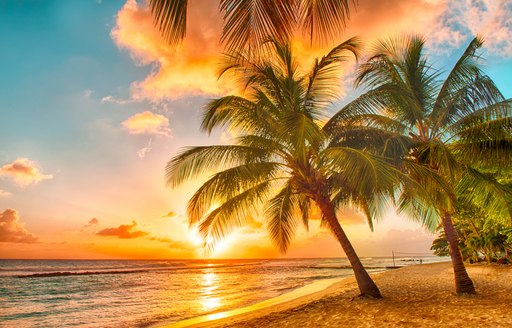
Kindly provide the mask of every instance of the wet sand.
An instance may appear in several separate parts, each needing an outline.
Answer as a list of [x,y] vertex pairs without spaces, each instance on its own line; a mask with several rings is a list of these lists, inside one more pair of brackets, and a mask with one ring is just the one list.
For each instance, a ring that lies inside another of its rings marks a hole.
[[208,320],[204,322],[193,322],[193,327],[369,327],[506,327],[512,327],[512,267],[492,265],[468,265],[467,269],[476,286],[478,295],[458,296],[454,295],[454,286],[451,262],[410,266],[374,275],[374,279],[385,298],[380,300],[359,298],[357,286],[353,278],[347,278],[323,290],[308,294],[283,303],[261,308],[255,307],[251,311],[215,320]]

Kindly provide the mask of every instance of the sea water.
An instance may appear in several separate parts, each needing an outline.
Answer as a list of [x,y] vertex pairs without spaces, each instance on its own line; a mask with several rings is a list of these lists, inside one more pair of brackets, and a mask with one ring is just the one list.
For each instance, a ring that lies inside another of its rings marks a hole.
[[[0,327],[58,327],[71,326],[94,327],[144,327],[160,322],[174,322],[201,315],[243,307],[277,296],[320,279],[341,278],[353,274],[346,259],[331,258],[327,259],[219,260],[0,260]],[[369,272],[380,272],[393,265],[392,259],[387,258],[361,259]],[[405,261],[396,260],[397,265],[418,264],[417,259]],[[422,258],[423,263],[439,261],[437,257]]]

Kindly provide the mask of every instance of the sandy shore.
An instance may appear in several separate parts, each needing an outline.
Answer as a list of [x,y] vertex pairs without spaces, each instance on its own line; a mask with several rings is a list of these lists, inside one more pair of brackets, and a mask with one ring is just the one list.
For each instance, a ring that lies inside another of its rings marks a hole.
[[362,327],[508,327],[512,327],[512,267],[477,265],[468,265],[468,271],[475,284],[478,294],[474,296],[455,296],[451,262],[411,266],[374,275],[374,279],[385,298],[380,300],[357,298],[358,292],[354,278],[348,278],[331,286],[325,290],[307,295],[286,303],[230,317],[197,324],[193,327]]

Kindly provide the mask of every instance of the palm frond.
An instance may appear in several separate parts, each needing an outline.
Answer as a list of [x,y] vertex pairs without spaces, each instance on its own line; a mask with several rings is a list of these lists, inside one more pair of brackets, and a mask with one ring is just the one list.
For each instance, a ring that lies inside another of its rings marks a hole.
[[201,220],[207,211],[216,204],[225,202],[234,197],[243,191],[251,188],[265,181],[275,180],[280,168],[280,163],[264,162],[262,163],[249,163],[241,165],[216,173],[203,184],[194,194],[188,202],[187,211],[190,224],[193,224]]
[[456,197],[453,185],[428,164],[424,164],[413,159],[404,159],[401,164],[401,170],[405,175],[401,177],[402,194],[407,194],[407,197],[411,199],[415,197],[421,200],[420,203],[439,209],[450,211],[455,207]]
[[381,191],[393,189],[397,181],[397,176],[401,174],[391,164],[387,163],[385,159],[367,152],[347,147],[333,147],[325,150],[325,155],[329,160],[329,167],[332,172],[343,172],[346,181],[341,185],[347,187],[351,194],[369,197]]
[[428,64],[422,53],[424,41],[420,36],[403,36],[379,39],[374,47],[372,56],[358,68],[355,82],[356,86],[366,86],[372,90],[383,88],[385,99],[381,95],[388,113],[412,126],[418,126],[421,130],[421,123],[426,114],[425,107],[432,102],[435,89],[434,83],[437,73]]
[[207,246],[210,250],[215,248],[216,244],[235,229],[244,227],[247,223],[247,218],[250,217],[252,211],[255,211],[269,196],[272,192],[274,185],[273,181],[265,181],[242,192],[226,201],[208,214],[200,222],[198,226],[199,233],[206,242],[207,240]]
[[260,51],[259,47],[262,45],[263,41],[271,37],[281,41],[288,40],[292,34],[296,22],[294,8],[295,1],[291,0],[286,0],[274,2],[263,0],[220,0],[220,9],[223,14],[224,24],[221,40],[226,46],[228,50],[240,50],[246,48],[250,51]]
[[457,143],[452,146],[453,152],[458,161],[467,165],[478,167],[490,167],[507,168],[512,162],[512,138],[508,137],[500,140],[493,139],[483,140],[473,140],[469,143],[468,141]]
[[449,125],[447,127],[443,133],[456,134],[460,131],[462,131],[467,128],[475,126],[485,122],[508,117],[512,117],[512,99],[501,100],[503,101],[494,102],[489,105],[481,105],[470,113],[459,118]]
[[261,149],[234,145],[222,145],[218,146],[202,146],[185,148],[168,162],[166,166],[166,183],[171,188],[175,187],[191,178],[204,174],[208,170],[225,168],[230,166],[256,162],[266,158],[267,152]]
[[339,64],[348,60],[350,53],[357,59],[359,54],[359,50],[361,43],[360,39],[356,37],[353,37],[335,47],[326,55],[319,60],[316,61],[309,75],[309,81],[305,99],[306,103],[306,107],[317,107],[317,105],[324,105],[333,99],[337,97],[337,92],[333,87],[340,78],[340,69]]
[[469,84],[478,76],[483,75],[476,62],[480,58],[475,52],[482,46],[483,42],[482,38],[476,36],[469,44],[462,55],[449,73],[439,91],[430,116],[432,121],[436,128],[444,126],[451,115],[453,115],[457,108],[452,107],[452,110],[449,110],[449,103],[453,101],[453,97],[463,88]]
[[351,2],[355,7],[356,1],[350,0],[306,0],[302,1],[297,1],[299,9],[298,19],[305,32],[309,33],[311,42],[316,39],[323,41],[333,38],[339,35],[344,28],[349,18],[350,8]]
[[330,118],[323,128],[327,133],[332,134],[338,129],[345,124],[349,127],[355,120],[356,122],[363,117],[373,115],[380,115],[401,123],[403,127],[409,126],[409,117],[411,116],[406,108],[409,104],[409,96],[403,92],[403,86],[391,84],[384,84],[364,93],[350,103],[346,105]]
[[211,101],[204,106],[201,128],[209,133],[215,128],[223,127],[232,129],[241,134],[262,134],[260,133],[270,134],[275,133],[279,123],[271,114],[273,104],[264,94],[258,94],[256,102],[237,96],[228,96],[216,99]]
[[430,140],[414,146],[413,155],[420,163],[426,164],[439,172],[443,176],[451,182],[455,179],[457,169],[460,163],[457,162],[449,146],[438,140]]
[[457,193],[462,201],[474,204],[480,207],[486,211],[494,214],[498,216],[503,215],[510,217],[512,223],[512,189],[500,183],[493,178],[482,173],[477,170],[467,166],[463,175],[457,183],[456,188]]
[[414,197],[411,193],[403,192],[400,196],[397,202],[397,209],[399,213],[404,213],[412,220],[421,224],[431,232],[435,232],[440,222],[440,215],[435,206],[430,205],[425,202],[422,198]]
[[311,210],[313,206],[312,202],[310,198],[303,194],[298,194],[295,196],[299,199],[297,201],[299,210],[302,215],[302,221],[303,225],[306,230],[309,230],[309,217]]
[[295,213],[298,206],[298,199],[294,196],[292,184],[288,184],[272,199],[269,202],[266,211],[266,215],[268,218],[267,229],[271,239],[278,247],[282,253],[286,253],[291,240],[295,233],[300,221]]
[[289,112],[282,119],[280,138],[286,141],[292,145],[291,151],[296,157],[302,161],[304,161],[307,154],[307,148],[311,145],[317,145],[324,140],[324,136],[323,132],[316,123],[301,112]]
[[[448,103],[443,117],[443,121],[437,122],[438,124],[433,127],[432,131],[435,133],[439,130],[439,135],[443,135],[447,131],[456,131],[457,127],[461,127],[460,122],[469,123],[473,119],[478,118],[482,114],[486,112],[490,114],[486,109],[493,108],[502,107],[506,101],[494,82],[487,76],[480,76],[470,83],[463,87],[456,93],[452,96],[451,101]],[[493,114],[499,114],[500,110]],[[482,108],[485,110],[482,112]]]
[[182,41],[186,33],[188,0],[149,0],[150,8],[153,16],[154,22],[161,32],[163,37],[169,42],[174,45]]

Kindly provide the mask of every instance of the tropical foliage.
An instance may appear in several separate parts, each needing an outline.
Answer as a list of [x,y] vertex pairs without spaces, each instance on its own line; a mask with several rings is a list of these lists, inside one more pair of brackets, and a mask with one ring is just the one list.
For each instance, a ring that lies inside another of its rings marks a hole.
[[[472,263],[482,261],[490,262],[507,263],[512,264],[512,221],[506,213],[492,212],[485,211],[485,207],[472,204],[459,203],[456,214],[453,215],[454,224],[459,240],[459,247],[461,251],[463,259]],[[440,231],[439,237],[434,240],[431,248],[437,256],[449,256],[448,245],[444,233]],[[500,183],[511,187],[510,178],[502,178],[498,179]],[[510,177],[510,172],[506,173]]]
[[393,189],[398,183],[398,172],[383,157],[371,154],[358,147],[350,147],[340,140],[333,140],[321,127],[326,120],[329,106],[336,97],[333,87],[340,79],[339,63],[345,61],[350,54],[357,54],[358,40],[352,38],[334,48],[324,57],[316,61],[308,74],[301,74],[299,66],[295,61],[290,46],[276,41],[271,42],[273,54],[262,59],[255,59],[245,52],[226,55],[224,72],[232,72],[246,88],[244,96],[231,95],[212,100],[205,106],[201,128],[209,133],[216,128],[227,128],[237,135],[232,145],[218,145],[186,148],[168,162],[166,174],[168,186],[174,187],[209,170],[216,171],[196,192],[188,203],[188,216],[191,224],[197,224],[204,239],[211,242],[210,246],[238,227],[242,227],[254,212],[263,210],[270,238],[285,253],[299,225],[308,228],[311,209],[315,207],[322,213],[322,224],[329,228],[340,243],[352,266],[362,295],[381,297],[379,290],[365,270],[338,220],[338,209],[351,206],[362,210],[371,222],[376,218],[382,198],[393,194]]
[[[257,50],[267,39],[273,39],[282,42],[288,41],[296,30],[300,29],[310,36],[310,40],[318,40],[322,41],[338,35],[343,29],[349,17],[350,5],[355,7],[356,1],[352,0],[282,0],[278,1],[258,0],[219,0],[219,8],[224,20],[221,40],[228,50],[237,50],[248,49]],[[150,6],[156,24],[166,39],[173,44],[179,43],[186,35],[188,0],[149,0]]]
[[[481,206],[488,212],[512,214],[510,189],[500,183],[492,176],[482,173],[481,167],[502,167],[509,164],[512,157],[512,113],[511,100],[505,99],[494,83],[480,68],[478,50],[482,45],[482,40],[478,37],[472,40],[451,71],[444,75],[430,64],[424,54],[424,41],[421,37],[387,38],[376,43],[368,59],[357,70],[356,86],[367,88],[362,95],[340,110],[327,124],[325,128],[330,134],[342,140],[348,139],[365,140],[379,155],[393,159],[399,169],[423,187],[421,188],[403,188],[396,200],[398,209],[417,219],[432,230],[441,222],[449,246],[455,273],[457,293],[475,293],[474,286],[465,269],[452,221],[452,215],[456,215],[458,203],[462,202]],[[428,167],[431,171],[411,169],[411,163]]]

